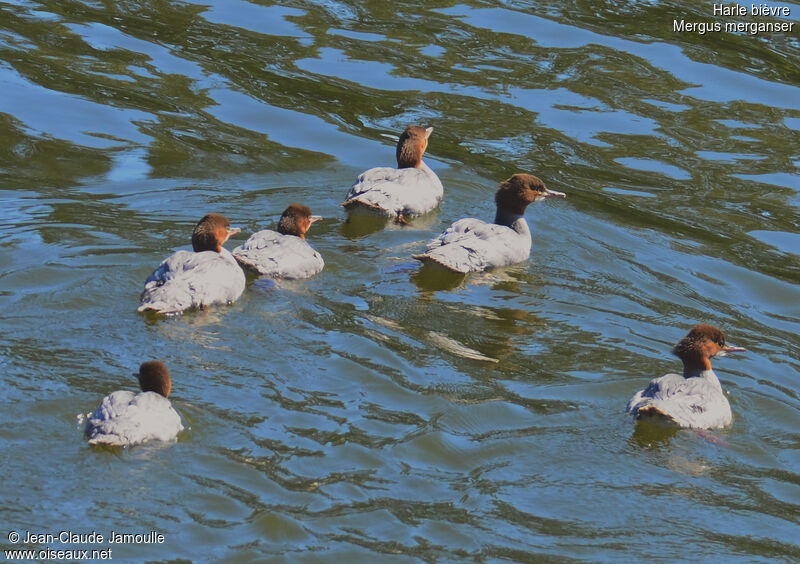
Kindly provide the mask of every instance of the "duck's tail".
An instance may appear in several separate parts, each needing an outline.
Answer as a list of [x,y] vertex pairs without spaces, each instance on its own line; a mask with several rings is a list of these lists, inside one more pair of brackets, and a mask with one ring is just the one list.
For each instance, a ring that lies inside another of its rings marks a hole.
[[636,410],[634,415],[637,420],[643,420],[671,424],[677,424],[677,422],[672,415],[667,413],[655,405],[647,405],[641,407]]
[[424,264],[439,267],[445,269],[450,272],[461,274],[465,274],[469,271],[465,271],[450,263],[442,257],[437,256],[429,253],[412,255],[412,258],[420,261]]
[[361,212],[371,214],[376,214],[386,216],[388,217],[394,215],[387,210],[373,203],[360,199],[356,197],[345,201],[340,204],[347,212]]
[[150,311],[158,314],[171,315],[176,315],[182,313],[183,309],[179,306],[171,305],[164,302],[151,302],[147,303],[144,303],[137,308],[137,312],[142,313]]

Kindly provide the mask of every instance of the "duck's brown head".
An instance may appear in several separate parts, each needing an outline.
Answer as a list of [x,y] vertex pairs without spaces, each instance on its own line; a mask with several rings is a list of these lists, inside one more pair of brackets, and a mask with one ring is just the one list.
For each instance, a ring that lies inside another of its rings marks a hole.
[[726,345],[725,335],[721,330],[711,324],[698,324],[693,327],[688,334],[677,343],[673,349],[673,353],[681,359],[684,365],[684,372],[696,370],[711,370],[711,358],[722,353],[731,352],[742,352],[746,349]]
[[412,125],[407,127],[400,137],[396,149],[396,155],[398,168],[419,168],[422,163],[422,157],[427,147],[428,139],[433,131],[433,127],[425,128],[418,126]]
[[143,392],[151,391],[159,394],[166,398],[169,397],[171,390],[171,380],[169,372],[165,364],[159,361],[146,361],[140,365],[139,372],[134,376],[137,376],[141,388]]
[[192,245],[195,252],[200,252],[209,250],[220,252],[223,245],[230,236],[239,232],[240,228],[231,228],[229,220],[222,214],[211,213],[204,216],[198,223],[194,229],[192,236]]
[[312,224],[321,219],[321,216],[313,216],[309,207],[301,204],[291,204],[286,208],[281,217],[277,228],[279,233],[286,235],[293,235],[304,239],[306,233]]
[[501,184],[495,195],[498,217],[521,216],[529,204],[540,198],[565,198],[566,194],[547,189],[542,180],[535,176],[528,174],[515,174]]

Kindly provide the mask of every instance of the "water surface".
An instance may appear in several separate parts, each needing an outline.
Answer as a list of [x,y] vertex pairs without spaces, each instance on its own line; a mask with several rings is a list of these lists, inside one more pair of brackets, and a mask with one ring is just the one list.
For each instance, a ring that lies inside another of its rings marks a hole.
[[[712,21],[710,2],[404,2],[323,1],[85,2],[69,1],[0,2],[0,378],[6,399],[0,441],[2,547],[11,548],[6,532],[162,532],[164,544],[115,546],[114,559],[125,561],[533,562],[543,560],[792,561],[800,552],[800,340],[800,181],[800,47],[797,33],[753,35],[673,33],[672,20]],[[257,229],[273,226],[287,203],[304,202],[326,219],[314,225],[308,239],[325,258],[327,268],[313,280],[272,283],[252,278],[238,303],[167,320],[135,313],[143,281],[164,256],[189,245],[191,228],[207,211],[221,212],[243,229],[235,244]],[[467,215],[491,220],[497,183],[518,171],[533,173],[569,197],[528,208],[535,243],[528,263],[464,278],[429,277],[410,257],[451,222]],[[731,428],[704,434],[635,427],[624,414],[626,401],[651,378],[680,367],[669,348],[697,322],[714,323],[748,353],[714,362],[736,417]],[[446,186],[442,209],[405,227],[347,220],[338,204],[360,171],[393,163],[395,137],[410,122],[435,127],[426,160]],[[117,450],[89,448],[75,419],[112,390],[135,387],[130,373],[150,357],[164,359],[174,376],[173,402],[188,426],[177,443]],[[800,4],[784,2],[793,12],[786,21],[799,22]]]

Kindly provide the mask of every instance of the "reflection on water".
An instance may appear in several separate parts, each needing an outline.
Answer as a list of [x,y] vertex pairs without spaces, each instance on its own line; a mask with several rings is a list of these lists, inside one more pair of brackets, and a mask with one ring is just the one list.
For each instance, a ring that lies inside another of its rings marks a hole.
[[466,277],[464,274],[453,272],[435,263],[421,265],[411,276],[412,282],[422,291],[452,290],[460,286],[464,285]]
[[[167,537],[164,545],[118,547],[122,560],[262,561],[272,559],[359,561],[722,559],[795,559],[800,518],[797,375],[800,370],[800,260],[797,256],[800,118],[797,34],[674,33],[672,19],[715,20],[709,5],[686,2],[425,2],[414,5],[328,0],[321,2],[98,2],[34,0],[0,4],[0,319],[0,380],[8,398],[0,442],[10,453],[0,464],[8,497],[0,514],[12,530],[132,531],[156,529]],[[222,212],[244,231],[229,247],[273,223],[290,202],[303,202],[325,218],[308,235],[327,267],[311,280],[279,282],[252,277],[238,302],[169,319],[135,313],[144,280],[167,254],[188,246],[192,227],[206,212]],[[633,423],[624,415],[626,400],[652,378],[675,369],[670,346],[697,322],[714,323],[751,354],[715,366],[735,412],[733,428],[706,434]],[[516,172],[531,172],[570,199],[528,211],[534,242],[529,262],[465,277],[422,267],[410,256],[461,217],[493,218],[496,184]],[[189,428],[176,444],[108,451],[88,447],[73,421],[113,390],[133,387],[126,376],[148,357],[164,359],[174,377],[173,402]],[[446,186],[441,208],[404,226],[377,217],[346,217],[339,204],[361,170],[392,164],[397,132],[413,122],[437,128],[426,158]],[[657,519],[642,519],[642,507],[658,508]]]
[[341,233],[346,239],[357,240],[397,224],[395,220],[376,215],[352,213],[342,224],[341,229]]
[[631,442],[640,448],[647,449],[660,449],[669,446],[670,440],[677,434],[682,432],[679,427],[659,424],[655,422],[637,422],[630,437]]

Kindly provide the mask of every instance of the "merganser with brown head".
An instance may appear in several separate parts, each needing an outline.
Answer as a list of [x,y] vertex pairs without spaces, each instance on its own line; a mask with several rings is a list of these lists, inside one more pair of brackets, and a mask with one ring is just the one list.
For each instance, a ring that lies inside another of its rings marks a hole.
[[300,204],[291,204],[286,209],[279,220],[277,231],[263,230],[254,234],[242,245],[233,250],[233,256],[244,267],[261,275],[275,278],[298,279],[307,278],[315,275],[323,269],[324,262],[320,254],[310,246],[305,237],[312,224],[321,219],[321,217],[312,215],[310,207]]
[[712,369],[710,359],[715,356],[721,356],[729,352],[744,352],[744,348],[728,346],[722,331],[713,325],[700,324],[693,327],[689,333],[677,343],[672,352],[683,361],[683,375],[669,374],[652,380],[646,389],[635,393],[626,410],[638,420],[650,420],[682,427],[703,429],[724,427],[732,423],[732,414],[729,402],[716,375]]
[[160,361],[148,361],[141,364],[138,373],[134,374],[138,379],[142,392],[138,394],[125,390],[114,392],[103,399],[100,405],[87,419],[86,432],[90,444],[101,444],[117,446],[129,446],[155,440],[167,441],[172,439],[184,428],[179,415],[172,406],[168,398],[171,390],[171,379],[167,367]]
[[422,157],[427,147],[433,127],[425,128],[411,124],[401,135],[396,150],[397,168],[385,167],[372,168],[361,174],[348,193],[345,200],[342,204],[348,212],[365,212],[397,218],[402,221],[405,216],[425,214],[433,210],[441,203],[443,196],[443,186],[437,175],[423,162]]
[[163,261],[146,281],[138,312],[153,311],[166,314],[175,314],[191,308],[202,308],[215,303],[231,303],[240,297],[245,287],[245,275],[231,254],[222,246],[231,235],[239,232],[239,228],[231,228],[229,220],[223,215],[211,213],[202,218],[193,231],[192,242],[194,252],[178,251]]
[[495,195],[497,209],[494,223],[488,223],[478,219],[466,218],[453,223],[445,232],[428,243],[426,252],[412,257],[427,264],[434,264],[458,273],[466,273],[510,265],[526,260],[529,256],[532,243],[531,233],[524,215],[527,206],[538,199],[566,197],[564,193],[549,190],[539,178],[529,174],[515,174],[500,185]]

